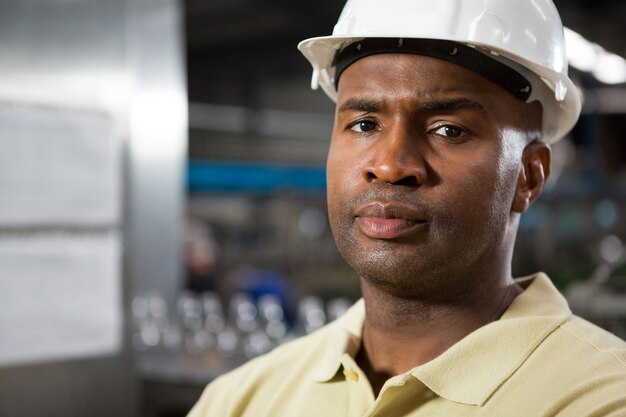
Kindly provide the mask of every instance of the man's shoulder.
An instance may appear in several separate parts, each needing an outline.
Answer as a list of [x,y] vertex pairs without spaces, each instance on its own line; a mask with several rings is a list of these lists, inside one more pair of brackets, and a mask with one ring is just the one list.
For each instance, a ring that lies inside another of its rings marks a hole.
[[[593,373],[598,367],[605,366],[609,367],[613,370],[622,372],[626,370],[626,342],[602,328],[572,313],[565,297],[561,294],[544,273],[540,273],[521,278],[516,281],[527,288],[511,307],[514,311],[511,317],[528,319],[541,341],[537,346],[531,345],[533,352],[529,359],[542,363],[548,367],[559,366],[565,366],[569,363],[590,364],[589,370]],[[516,324],[514,331],[519,330]]]
[[540,344],[530,357],[523,373],[529,371],[525,380],[534,380],[534,389],[551,393],[551,398],[557,402],[567,402],[567,398],[577,398],[577,403],[582,404],[589,401],[594,402],[600,399],[617,398],[624,400],[626,391],[626,342],[618,337],[596,325],[576,315],[571,315]]
[[333,323],[309,335],[303,336],[283,344],[266,354],[251,360],[236,368],[218,377],[209,383],[197,404],[190,413],[189,417],[216,415],[228,416],[267,415],[268,410],[273,410],[281,405],[274,404],[279,398],[283,399],[304,394],[315,387],[314,376],[332,339]]
[[563,337],[572,341],[567,346],[567,350],[573,354],[584,355],[586,359],[604,363],[614,366],[616,371],[621,369],[621,371],[626,372],[626,342],[620,338],[604,329],[578,316],[573,315],[559,327]]
[[516,385],[512,397],[519,397],[522,392],[528,400],[534,399],[553,413],[545,415],[573,416],[603,415],[625,415],[626,411],[626,342],[607,331],[573,314],[539,345],[526,364],[520,370],[519,382],[523,382],[523,386]]

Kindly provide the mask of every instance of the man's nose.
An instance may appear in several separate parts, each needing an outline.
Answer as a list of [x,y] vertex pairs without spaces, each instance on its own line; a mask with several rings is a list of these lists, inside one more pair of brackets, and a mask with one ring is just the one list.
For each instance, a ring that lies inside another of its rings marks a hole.
[[420,186],[426,181],[427,168],[423,156],[423,150],[417,133],[408,127],[398,126],[385,132],[375,140],[369,150],[369,156],[362,168],[362,176],[368,182],[382,182],[390,184],[411,186],[415,187]]

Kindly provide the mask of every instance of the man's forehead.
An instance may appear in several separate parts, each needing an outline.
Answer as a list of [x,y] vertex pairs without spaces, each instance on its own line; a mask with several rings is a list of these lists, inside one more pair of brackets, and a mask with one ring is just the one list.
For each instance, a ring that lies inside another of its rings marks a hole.
[[384,106],[388,100],[397,100],[402,98],[435,100],[442,99],[459,99],[464,98],[476,101],[482,101],[489,97],[508,93],[497,85],[481,76],[460,66],[433,58],[416,55],[402,54],[379,54],[366,57],[355,62],[345,70],[338,85],[338,95],[337,104],[340,109],[348,99],[354,105],[357,101],[374,103],[378,102],[380,106]]

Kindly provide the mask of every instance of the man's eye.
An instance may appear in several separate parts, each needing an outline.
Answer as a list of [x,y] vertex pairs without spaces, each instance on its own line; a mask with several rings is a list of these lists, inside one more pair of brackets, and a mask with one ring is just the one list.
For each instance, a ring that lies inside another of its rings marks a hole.
[[444,137],[455,138],[460,138],[464,137],[467,133],[465,130],[455,126],[449,125],[445,125],[437,128],[434,133]]
[[376,129],[376,123],[371,121],[366,120],[362,120],[355,123],[350,126],[350,129],[358,133],[365,133]]

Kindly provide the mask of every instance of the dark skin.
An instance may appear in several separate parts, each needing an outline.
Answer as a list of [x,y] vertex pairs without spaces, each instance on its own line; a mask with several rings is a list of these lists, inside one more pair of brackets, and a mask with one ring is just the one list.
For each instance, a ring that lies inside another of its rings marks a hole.
[[410,54],[381,54],[360,59],[345,70],[340,79],[334,130],[327,165],[328,202],[331,227],[340,252],[359,275],[366,309],[362,346],[356,358],[377,395],[387,379],[433,359],[474,330],[500,317],[521,290],[513,281],[510,268],[514,242],[520,216],[540,195],[549,174],[550,148],[540,142],[541,108],[538,103],[523,103],[499,86],[477,74],[448,62]]

